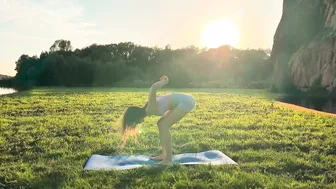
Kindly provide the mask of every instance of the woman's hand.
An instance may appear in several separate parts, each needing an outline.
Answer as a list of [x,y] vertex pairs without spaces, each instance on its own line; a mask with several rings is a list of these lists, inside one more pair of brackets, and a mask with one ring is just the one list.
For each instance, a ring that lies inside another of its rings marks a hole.
[[164,85],[168,84],[169,80],[167,76],[165,75],[160,78],[160,83],[161,81]]
[[167,76],[163,76],[159,79],[161,80],[157,82],[152,85],[152,87],[156,89],[160,88],[165,85],[168,84],[169,80]]

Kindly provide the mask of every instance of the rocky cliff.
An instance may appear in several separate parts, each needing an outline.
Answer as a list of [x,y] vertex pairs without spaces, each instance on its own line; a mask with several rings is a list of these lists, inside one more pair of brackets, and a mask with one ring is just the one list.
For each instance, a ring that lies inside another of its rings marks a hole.
[[306,91],[314,89],[326,89],[332,92],[336,90],[336,28],[336,0],[283,0],[283,14],[275,34],[271,58],[274,64],[273,87],[276,91],[282,91],[294,87],[301,90]]

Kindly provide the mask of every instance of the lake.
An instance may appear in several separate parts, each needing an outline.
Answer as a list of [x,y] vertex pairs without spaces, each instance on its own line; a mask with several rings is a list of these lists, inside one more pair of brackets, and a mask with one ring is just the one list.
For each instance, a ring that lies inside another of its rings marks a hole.
[[0,88],[0,95],[8,94],[13,93],[17,92],[15,91],[17,90],[6,88]]
[[296,105],[311,109],[325,112],[330,113],[336,113],[336,98],[307,98],[291,97],[287,97],[285,98],[279,100],[279,101]]

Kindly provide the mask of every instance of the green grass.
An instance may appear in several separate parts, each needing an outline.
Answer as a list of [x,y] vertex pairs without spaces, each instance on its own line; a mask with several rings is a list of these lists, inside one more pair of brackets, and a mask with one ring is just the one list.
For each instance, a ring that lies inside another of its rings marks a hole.
[[[215,166],[205,165],[189,166],[175,165],[171,167],[148,167],[123,171],[83,171],[82,166],[92,153],[96,153],[108,155],[135,154],[157,155],[160,151],[159,139],[156,123],[159,117],[147,117],[141,127],[142,133],[139,137],[139,144],[135,144],[131,139],[123,150],[118,149],[120,133],[115,122],[126,107],[130,105],[141,105],[147,100],[147,89],[87,89],[43,88],[0,97],[0,182],[10,188],[152,188],[313,188],[336,188],[336,118],[296,111],[272,105],[271,94],[256,90],[200,90],[178,89],[191,93],[197,100],[196,108],[172,128],[173,153],[197,152],[214,149],[222,151],[240,165],[227,165]],[[161,94],[172,90],[168,89],[158,93]]]

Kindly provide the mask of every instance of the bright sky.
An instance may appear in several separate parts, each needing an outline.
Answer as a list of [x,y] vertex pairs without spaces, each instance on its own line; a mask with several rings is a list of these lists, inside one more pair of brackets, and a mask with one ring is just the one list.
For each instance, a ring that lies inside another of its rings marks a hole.
[[94,43],[107,44],[127,41],[142,45],[163,47],[169,43],[173,49],[192,45],[203,47],[202,36],[205,27],[216,20],[224,20],[229,21],[237,27],[239,40],[238,48],[271,48],[275,31],[281,17],[282,7],[282,0],[255,0],[251,1],[243,0],[171,0],[167,1],[161,0],[101,0],[97,1],[89,0],[0,0],[0,74],[15,75],[15,62],[21,54],[38,55],[43,51],[48,50],[55,40],[60,39],[70,40],[75,48],[82,48]]

